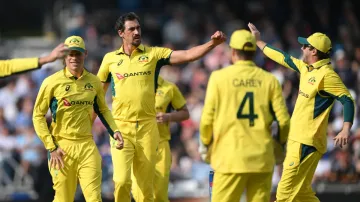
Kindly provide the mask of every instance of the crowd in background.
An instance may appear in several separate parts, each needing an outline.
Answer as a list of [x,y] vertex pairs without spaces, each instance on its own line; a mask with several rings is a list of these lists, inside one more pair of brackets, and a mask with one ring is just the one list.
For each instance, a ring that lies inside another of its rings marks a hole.
[[[316,31],[327,33],[332,40],[333,48],[331,60],[336,71],[350,91],[359,109],[360,81],[360,25],[353,6],[349,0],[325,5],[323,1],[307,1],[307,8],[304,1],[294,0],[289,1],[273,0],[244,1],[238,4],[232,1],[209,4],[207,0],[198,0],[182,3],[175,1],[165,2],[161,0],[155,1],[145,9],[140,9],[144,2],[140,0],[125,1],[119,0],[117,9],[111,11],[91,9],[91,12],[87,10],[86,4],[74,3],[62,7],[49,24],[48,20],[44,25],[45,35],[62,40],[71,35],[79,35],[85,39],[88,54],[85,67],[96,75],[105,53],[118,49],[121,45],[121,40],[113,28],[116,18],[126,11],[135,11],[141,18],[143,44],[168,47],[175,50],[186,49],[209,40],[211,35],[217,30],[223,30],[229,37],[235,29],[247,28],[249,19],[258,27],[264,40],[270,44],[285,51],[298,58],[301,56],[301,48],[297,41],[298,36],[307,36]],[[4,79],[0,83],[0,164],[10,178],[16,175],[9,159],[15,160],[21,167],[23,171],[29,174],[34,181],[34,187],[37,193],[45,194],[50,192],[51,179],[47,172],[47,153],[34,130],[32,122],[32,112],[37,92],[44,78],[63,67],[62,61],[45,65],[42,69]],[[186,98],[191,119],[180,123],[171,124],[172,137],[171,144],[172,157],[170,195],[174,197],[185,193],[192,194],[195,189],[207,191],[208,173],[211,169],[209,165],[202,162],[198,151],[199,125],[208,79],[212,71],[222,68],[230,64],[229,44],[225,43],[216,48],[200,60],[179,66],[162,66],[161,75],[167,80],[176,83]],[[334,147],[333,137],[341,130],[343,120],[342,115],[342,104],[336,102],[329,118],[328,139],[328,150],[321,160],[315,174],[314,183],[358,183],[360,175],[360,137],[359,116],[357,109],[349,145],[341,149]],[[255,61],[257,65],[274,74],[282,85],[289,113],[293,111],[298,92],[299,77],[296,73],[269,60],[259,51],[256,55]],[[112,166],[109,145],[109,136],[98,118],[94,124],[93,130],[94,138],[103,157],[103,196],[111,199],[113,190],[112,177]],[[276,187],[280,175],[281,167],[276,167],[272,184]],[[111,109],[111,95],[108,91],[107,99]],[[0,183],[5,184],[6,179]]]

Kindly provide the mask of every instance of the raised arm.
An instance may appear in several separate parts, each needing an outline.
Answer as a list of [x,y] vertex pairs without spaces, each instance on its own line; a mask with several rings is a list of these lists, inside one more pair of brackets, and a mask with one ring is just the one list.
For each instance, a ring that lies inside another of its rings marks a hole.
[[218,45],[226,41],[226,37],[224,33],[220,31],[217,31],[211,36],[211,40],[208,42],[204,44],[197,46],[194,47],[188,50],[183,50],[173,51],[173,52],[170,57],[170,63],[173,64],[180,64],[188,62],[194,61],[202,57]]
[[296,58],[295,58],[281,50],[274,47],[268,44],[261,39],[261,35],[258,29],[251,23],[249,23],[248,26],[253,35],[255,36],[257,45],[258,46],[260,50],[262,50],[265,55],[272,60],[283,66],[291,69],[299,73],[300,73],[304,70],[306,70],[306,64],[302,61]]
[[52,50],[52,52],[48,55],[43,57],[37,58],[21,58],[9,60],[1,60],[0,63],[0,78],[2,77],[9,76],[13,74],[23,73],[32,70],[40,68],[43,65],[47,63],[55,61],[56,59],[64,57],[65,54],[68,49],[67,48],[63,43],[62,43]]

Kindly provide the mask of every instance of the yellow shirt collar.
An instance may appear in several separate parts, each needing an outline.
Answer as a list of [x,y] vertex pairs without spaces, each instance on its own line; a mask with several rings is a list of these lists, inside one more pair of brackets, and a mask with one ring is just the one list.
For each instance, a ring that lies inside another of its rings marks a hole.
[[[66,66],[64,69],[64,73],[67,78],[75,78],[75,76],[71,74],[71,73]],[[79,77],[82,77],[87,74],[89,73],[84,67],[84,71],[83,71],[81,76]]]
[[241,65],[252,66],[256,66],[254,62],[251,60],[239,60],[234,63],[236,65]]
[[320,60],[310,65],[308,65],[308,69],[309,68],[317,69],[322,67],[323,66],[331,63],[330,60],[331,59],[322,59],[324,60]]
[[[119,54],[125,54],[123,47],[123,45],[119,48],[121,49],[119,49],[114,53]],[[141,44],[135,49],[142,51],[140,52],[144,52],[145,50],[145,48],[143,44]]]

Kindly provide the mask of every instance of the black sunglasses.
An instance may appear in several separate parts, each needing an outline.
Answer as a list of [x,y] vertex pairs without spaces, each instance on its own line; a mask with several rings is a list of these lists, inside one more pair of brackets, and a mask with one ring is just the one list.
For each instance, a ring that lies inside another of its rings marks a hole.
[[308,44],[303,44],[302,48],[303,46],[303,50],[304,49],[308,48],[311,49],[315,48]]

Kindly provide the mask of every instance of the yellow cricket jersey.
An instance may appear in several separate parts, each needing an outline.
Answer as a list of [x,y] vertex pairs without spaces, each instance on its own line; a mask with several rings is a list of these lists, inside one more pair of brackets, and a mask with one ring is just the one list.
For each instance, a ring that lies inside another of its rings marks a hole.
[[[171,109],[175,109],[176,110],[180,109],[186,105],[186,101],[185,99],[176,85],[170,82],[164,80],[163,78],[159,77],[158,80],[158,87],[156,93],[156,103],[155,101],[156,112],[161,112],[166,113],[171,111]],[[168,123],[166,124],[158,124],[158,127],[160,135],[160,142],[165,140],[169,140],[171,139],[170,128],[169,130],[169,125]]]
[[344,122],[353,122],[354,114],[354,102],[349,92],[331,65],[330,59],[321,60],[311,65],[308,65],[301,60],[295,58],[269,45],[264,48],[264,54],[281,65],[282,65],[300,73],[300,83],[298,96],[291,120],[291,126],[289,135],[289,139],[308,145],[314,146],[319,152],[324,153],[326,152],[327,144],[327,139],[326,137],[329,115],[335,99],[340,101],[344,107],[343,113],[344,117]]
[[17,73],[19,73],[31,70],[36,69],[40,67],[38,63],[39,59],[37,58],[24,58],[22,59],[18,59],[4,60],[0,60],[0,77],[10,76],[11,75]]
[[145,46],[141,44],[134,50],[130,56],[126,55],[122,47],[118,50],[113,52],[107,53],[104,57],[98,73],[98,76],[102,82],[111,82],[112,96],[113,96],[112,111],[115,120],[126,121],[139,121],[152,119],[156,117],[155,104],[155,94],[157,86],[157,80],[161,67],[168,64],[172,50],[166,48]]
[[274,120],[278,121],[280,142],[285,143],[288,135],[290,118],[282,94],[282,89],[277,79],[272,74],[265,71],[258,67],[251,61],[239,61],[228,67],[213,72],[209,79],[203,111],[200,126],[200,138],[203,144],[210,146],[211,157],[210,162],[212,167],[216,172],[229,173],[264,172],[272,172],[275,162],[273,143],[273,139],[271,133],[271,125]]
[[[45,145],[46,149],[51,149],[55,148],[56,141],[61,139],[72,140],[80,140],[90,138],[92,138],[92,114],[94,110],[97,113],[100,119],[111,135],[118,130],[113,119],[110,111],[105,101],[105,95],[100,80],[94,75],[85,70],[80,78],[76,78],[65,68],[64,68],[44,80],[39,91],[34,108],[33,117],[33,121],[36,132]],[[49,132],[45,116],[49,108],[50,108],[52,115],[52,121]]]

